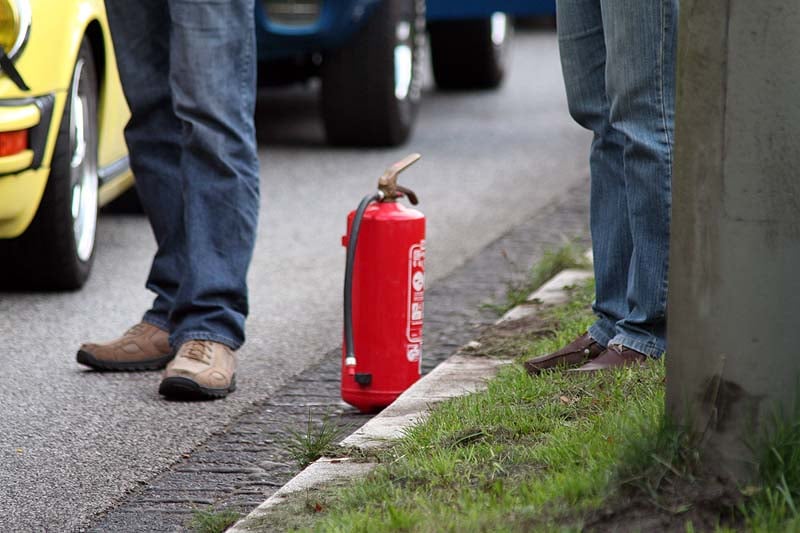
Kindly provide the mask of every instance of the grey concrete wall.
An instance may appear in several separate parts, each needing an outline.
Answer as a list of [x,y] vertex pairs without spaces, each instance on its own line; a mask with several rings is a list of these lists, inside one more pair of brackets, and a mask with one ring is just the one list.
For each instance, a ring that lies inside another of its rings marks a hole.
[[800,352],[797,341],[800,330],[800,29],[800,4],[795,0],[686,0],[681,3],[670,273],[667,373],[667,407],[675,417],[706,433],[707,445],[722,470],[742,479],[752,474],[748,446],[776,407],[791,408],[800,382]]

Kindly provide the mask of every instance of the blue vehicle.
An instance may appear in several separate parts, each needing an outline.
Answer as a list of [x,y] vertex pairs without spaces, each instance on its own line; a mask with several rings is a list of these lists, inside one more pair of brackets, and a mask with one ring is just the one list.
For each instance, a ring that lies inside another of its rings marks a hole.
[[494,88],[501,84],[504,73],[504,54],[512,34],[509,15],[554,14],[554,0],[273,0],[257,0],[256,17],[260,84],[285,84],[317,77],[321,79],[321,110],[327,138],[334,145],[389,146],[403,143],[411,132],[421,96],[422,59],[429,33],[434,77],[438,87],[444,89]]

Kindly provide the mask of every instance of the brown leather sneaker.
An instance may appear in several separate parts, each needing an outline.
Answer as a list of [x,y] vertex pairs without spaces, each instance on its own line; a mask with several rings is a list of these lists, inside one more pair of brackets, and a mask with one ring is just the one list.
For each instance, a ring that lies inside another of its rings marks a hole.
[[103,371],[133,371],[156,370],[164,368],[174,355],[169,343],[169,333],[149,323],[142,322],[127,330],[121,338],[105,343],[86,343],[81,345],[76,357],[78,363]]
[[588,332],[585,333],[558,351],[548,354],[536,357],[525,362],[523,366],[530,375],[538,375],[543,370],[559,366],[568,367],[581,365],[588,361],[593,359],[602,353],[606,349],[589,336]]
[[634,350],[621,345],[610,345],[602,354],[592,361],[578,368],[570,370],[570,372],[594,372],[614,368],[629,366],[636,366],[644,364],[649,359],[646,355]]
[[183,399],[205,399],[222,398],[235,390],[235,360],[233,351],[225,345],[217,342],[205,340],[190,340],[181,345],[174,359],[167,367],[159,389],[159,393],[170,398]]

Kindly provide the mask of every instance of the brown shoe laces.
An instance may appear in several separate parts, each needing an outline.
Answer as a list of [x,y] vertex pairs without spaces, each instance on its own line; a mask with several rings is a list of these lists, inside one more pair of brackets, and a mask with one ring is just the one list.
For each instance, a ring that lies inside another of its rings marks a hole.
[[213,349],[210,342],[198,340],[191,340],[186,342],[182,351],[182,356],[202,362],[207,364],[211,364],[213,353]]

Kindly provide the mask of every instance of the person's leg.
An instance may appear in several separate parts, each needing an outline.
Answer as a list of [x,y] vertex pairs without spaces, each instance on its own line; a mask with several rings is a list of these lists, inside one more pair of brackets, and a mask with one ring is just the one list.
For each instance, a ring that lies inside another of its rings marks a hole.
[[169,317],[181,278],[183,247],[183,205],[181,181],[179,172],[181,124],[172,110],[172,100],[169,88],[169,21],[167,8],[162,0],[107,0],[106,5],[119,73],[131,113],[125,132],[131,166],[135,176],[137,189],[155,236],[158,248],[153,260],[146,286],[156,294],[152,307],[145,313],[141,323],[132,327],[120,337],[106,343],[83,343],[77,353],[77,362],[99,370],[155,370],[163,368],[175,356],[169,341]]
[[609,119],[610,110],[605,88],[606,48],[600,0],[557,0],[557,24],[560,55],[570,115],[579,124],[594,133],[589,156],[591,178],[590,217],[596,286],[593,308],[597,318],[588,331],[558,351],[533,358],[525,362],[525,369],[531,376],[549,368],[579,366],[601,355],[615,333],[615,324],[627,314],[626,285],[628,266],[632,248],[626,210],[623,156],[624,137],[612,128]]
[[624,137],[620,132],[611,127],[609,102],[606,96],[606,38],[600,0],[557,0],[557,21],[560,55],[570,114],[576,122],[594,133],[590,154],[591,187],[590,218],[596,287],[595,301],[593,307],[598,319],[589,329],[589,335],[605,347],[615,334],[615,324],[628,314],[626,291],[629,264],[632,248],[628,219],[625,215],[627,210],[623,160]]
[[158,246],[146,285],[156,296],[152,306],[145,314],[143,320],[165,331],[170,331],[169,315],[177,293],[183,269],[183,205],[180,163],[182,125],[174,112],[169,82],[169,42],[170,28],[168,7],[163,0],[106,0],[107,13],[114,43],[119,73],[131,114],[125,133],[131,164],[140,198],[153,230]]
[[606,73],[606,88],[610,105],[610,119],[612,128],[624,137],[624,178],[627,202],[622,211],[628,218],[633,247],[625,280],[627,311],[616,324],[616,331],[609,344],[621,345],[653,357],[659,357],[665,350],[666,311],[673,134],[676,36],[678,0],[639,1],[601,0],[607,54]]
[[182,276],[170,316],[173,327],[171,341],[176,348],[190,340],[210,340],[236,350],[244,341],[244,323],[248,310],[246,276],[254,246],[259,203],[259,181],[254,122],[256,67],[253,5],[251,0],[232,0],[213,2],[198,2],[191,0],[169,0],[169,18],[171,23],[169,84],[172,90],[173,108],[182,125],[180,173],[184,206],[181,223],[185,237]]

